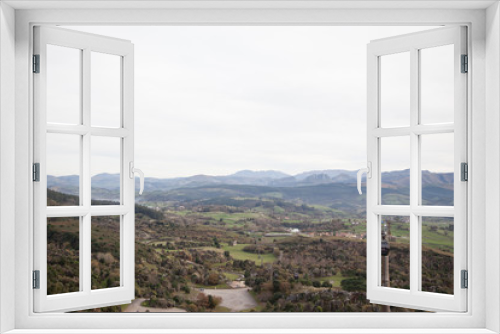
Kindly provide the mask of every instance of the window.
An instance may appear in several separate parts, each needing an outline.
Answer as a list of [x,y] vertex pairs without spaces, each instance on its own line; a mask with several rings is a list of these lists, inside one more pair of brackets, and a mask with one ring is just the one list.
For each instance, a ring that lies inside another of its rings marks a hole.
[[[34,290],[35,312],[66,311],[125,303],[134,298],[134,239],[133,118],[133,46],[130,42],[51,27],[35,27],[35,53],[39,58],[33,68],[36,73],[34,85],[36,117],[35,122],[35,178],[40,181],[34,184],[35,226],[35,248],[34,271],[39,289]],[[116,173],[116,178],[113,182],[115,200],[112,204],[95,200],[91,190],[91,177],[102,172]],[[51,200],[53,191],[47,187],[47,178],[62,174],[72,174],[72,190],[76,196],[67,201]],[[92,249],[103,243],[107,244],[106,253],[99,253]],[[103,261],[108,265],[104,270],[98,270],[93,263]],[[99,231],[101,226],[107,226],[109,233],[104,234]]]
[[[368,86],[368,160],[372,170],[368,182],[367,208],[368,230],[368,280],[367,297],[373,302],[435,310],[466,311],[466,291],[461,285],[461,271],[467,269],[466,256],[466,184],[461,176],[462,163],[467,163],[466,136],[466,74],[461,61],[466,52],[466,32],[464,27],[449,27],[371,42],[368,48],[369,73]],[[396,245],[405,248],[402,252],[406,259],[404,286],[388,287],[383,280],[387,258],[381,249],[384,222],[395,220],[406,221],[409,230],[404,239],[396,239]],[[403,167],[408,177],[405,181],[406,193],[396,197],[383,185],[390,184],[390,174],[383,173],[395,165]],[[452,179],[453,198],[445,199],[445,194],[436,192],[436,188],[426,185],[425,178],[437,170],[449,174],[435,174]],[[443,289],[446,280],[436,279],[433,288],[428,270],[432,261],[447,267],[453,273],[451,289]],[[441,228],[443,233],[434,235],[448,239],[448,249],[434,256],[428,253],[430,229]],[[400,73],[387,70],[396,65]]]
[[[364,250],[365,245],[366,221],[357,213],[342,203],[353,199],[348,196],[355,195],[351,171],[338,169],[314,171],[323,168],[337,168],[338,163],[348,164],[341,159],[346,154],[341,149],[335,153],[338,162],[310,165],[313,171],[301,170],[302,173],[291,177],[295,182],[290,181],[290,175],[281,173],[281,169],[273,173],[239,172],[229,176],[229,184],[222,177],[206,176],[228,186],[232,184],[229,190],[238,192],[240,196],[227,195],[226,188],[214,186],[206,190],[207,183],[189,179],[149,179],[148,183],[156,192],[146,194],[145,205],[158,205],[152,215],[144,206],[138,210],[153,219],[159,219],[156,223],[147,223],[147,219],[137,219],[137,269],[135,272],[136,300],[125,309],[126,313],[134,309],[143,299],[151,306],[163,306],[163,308],[145,309],[150,311],[161,310],[213,311],[221,301],[221,310],[260,310],[280,312],[280,311],[310,312],[330,312],[331,311],[378,311],[380,308],[369,303],[352,300],[345,292],[349,291],[361,293],[364,300],[365,275],[373,278],[375,269],[381,269],[370,265],[374,260],[370,258],[375,254]],[[78,195],[78,183],[72,189],[71,179],[81,180],[85,190],[85,177],[78,177],[78,161],[82,161],[84,166],[90,161],[91,209],[99,205],[108,210],[100,215],[91,212],[83,217],[83,231],[68,225],[79,217],[59,217],[54,221],[52,210],[60,210],[61,207],[48,207],[48,247],[52,251],[47,255],[47,275],[42,270],[42,282],[46,281],[47,293],[58,295],[49,297],[49,301],[57,298],[75,298],[73,295],[81,291],[71,285],[83,285],[83,293],[88,294],[86,290],[90,284],[90,295],[120,290],[121,264],[128,259],[119,253],[121,244],[126,251],[129,246],[120,236],[120,215],[108,209],[121,203],[120,138],[90,135],[90,156],[81,158],[78,150],[79,135],[48,133],[47,152],[53,152],[47,162],[48,205],[63,206],[72,204],[66,195]],[[417,51],[422,55],[422,89],[418,93],[413,92],[410,83],[416,79],[410,75],[410,52],[394,52],[395,45],[402,47],[402,39],[421,39],[430,35],[438,35],[442,31],[449,31],[449,27],[436,31],[411,34],[411,37],[395,37],[370,44],[369,50],[382,43],[392,54],[379,54],[380,71],[380,110],[382,131],[387,131],[381,136],[381,181],[378,187],[390,187],[398,193],[382,194],[381,204],[402,204],[404,209],[412,207],[409,175],[411,159],[410,136],[392,137],[409,128],[411,117],[415,109],[410,102],[410,96],[422,95],[422,118],[448,116],[451,112],[453,121],[454,101],[453,100],[454,56],[460,59],[460,54],[454,55],[453,45],[428,44],[435,47]],[[78,68],[78,56],[81,51],[47,44],[47,117],[50,131],[61,132],[62,122],[69,122],[70,110],[76,116],[72,122],[78,124],[79,74],[74,68]],[[120,126],[120,57],[90,51],[90,97],[84,91],[82,101],[90,100],[90,131],[102,131],[102,125],[107,126],[108,131]],[[459,229],[441,234],[444,223],[447,229],[450,225],[446,220],[441,225],[439,218],[443,210],[450,216],[452,208],[444,209],[435,206],[422,214],[425,214],[423,235],[431,240],[441,238],[445,241],[434,243],[430,250],[421,248],[419,260],[426,270],[420,270],[421,281],[429,281],[426,296],[420,295],[421,299],[429,299],[433,288],[453,295],[453,284],[461,281],[444,272],[453,268],[453,235],[459,236]],[[393,306],[404,306],[409,308],[426,308],[411,301],[414,294],[410,277],[415,269],[410,264],[416,263],[409,246],[413,244],[411,237],[417,235],[414,232],[390,241],[394,246],[390,261],[389,277],[379,274],[379,284],[384,280],[393,284],[390,289],[385,287],[373,300],[389,301]],[[436,199],[434,193],[448,198],[453,191],[453,168],[449,174],[438,173],[440,170],[425,171],[424,178],[449,178],[452,181],[440,186],[434,182],[433,198],[427,200],[429,182],[422,183],[425,205],[453,205],[453,200]],[[283,153],[289,155],[287,165],[277,157],[270,163],[267,157],[260,157],[256,151],[251,154],[251,164],[266,166],[267,169],[276,169],[271,166],[286,166],[292,163],[306,165],[308,155],[296,148],[301,146],[300,141],[293,144],[293,151],[287,151],[287,145],[278,145]],[[64,249],[71,245],[67,240],[83,235],[82,240],[85,239],[85,219],[91,219],[91,266],[85,263],[86,241],[74,245],[74,250]],[[183,134],[197,124],[193,119],[179,127],[180,131],[173,140],[163,136],[181,150],[188,139]],[[302,127],[307,127],[305,119],[301,121],[301,127],[294,128],[293,118],[300,117],[304,107],[282,115],[281,119],[288,119],[288,128],[296,132],[299,139]],[[422,159],[446,172],[453,167],[453,142],[438,153],[452,158],[451,164]],[[159,147],[152,169],[167,165],[171,149]],[[427,127],[422,144],[428,137],[439,136],[440,130],[449,135],[450,125],[425,125]],[[286,29],[307,35],[307,31],[321,34],[321,28],[267,28],[267,31],[277,34]],[[343,116],[335,111],[322,106],[321,94],[318,91],[316,100],[319,100],[313,108],[328,111],[329,117],[337,121]],[[193,156],[192,159],[199,159],[199,165],[184,162],[186,168],[215,167],[203,161],[210,158],[202,154]],[[71,167],[66,162],[67,152],[74,152],[76,167],[72,166],[72,171],[57,175],[57,169]],[[427,94],[427,88],[439,80],[445,92],[438,97]],[[224,28],[229,33],[235,29],[243,39],[252,37],[251,31],[258,28]],[[322,302],[316,305],[308,301],[318,293],[327,294],[334,302]],[[409,232],[415,224],[411,223],[411,211],[403,213],[396,211],[391,213],[400,216],[397,220],[408,222]],[[235,283],[244,288],[253,288],[255,303],[246,303],[246,299],[253,299],[249,292],[241,290],[237,293],[229,288]],[[219,130],[214,139],[209,130],[203,137],[208,142],[232,136]],[[321,200],[300,191],[304,185],[314,192],[328,192]],[[273,142],[273,137],[266,134],[267,130],[258,128],[258,123],[254,124],[252,134],[259,133],[259,137],[269,138],[269,143]],[[74,257],[74,268],[70,269],[70,263],[60,263],[59,257],[66,252]],[[197,99],[198,93],[201,99],[205,91],[198,87],[197,94],[188,94],[189,87],[176,93]],[[240,135],[232,139],[250,148],[255,140],[244,141],[242,130],[239,131]],[[427,67],[432,66],[448,70],[440,76],[429,79],[427,73],[435,75],[436,71]],[[269,114],[276,111],[258,98],[253,100]],[[350,99],[331,92],[343,106],[350,106]],[[175,115],[156,117],[160,123],[175,122]],[[451,243],[451,252],[437,251],[436,245]],[[390,222],[393,218],[390,211],[382,211],[379,218]],[[344,127],[359,128],[359,121],[343,121]],[[401,300],[392,301],[388,297],[398,287]],[[280,131],[280,127],[273,131],[282,137],[294,136],[296,133]],[[438,56],[423,56],[430,50],[435,53],[436,48],[448,48],[444,53],[438,50]],[[325,136],[325,139],[333,136],[321,133],[321,128],[313,121],[315,134]],[[75,83],[66,83],[66,80],[54,80],[58,69],[68,82],[73,78]],[[239,106],[233,102],[231,109],[245,109],[249,99]],[[251,124],[250,116],[239,110],[240,118]],[[202,118],[210,108],[200,113],[198,107],[192,116]],[[296,191],[294,197],[278,187],[283,186]],[[368,241],[379,240],[380,230],[375,236],[368,233]],[[438,43],[449,43],[449,36],[439,36]],[[255,268],[239,263],[249,259],[255,263]],[[206,145],[206,151],[217,151],[217,145]],[[205,305],[203,294],[206,294],[213,302]],[[221,166],[229,162],[221,156],[218,163]],[[204,28],[215,34],[222,28]],[[206,129],[218,126],[206,120]],[[368,254],[368,271],[365,273],[365,254]],[[158,145],[159,140],[150,141],[147,147]],[[253,193],[245,192],[245,185],[251,185]],[[140,87],[151,85],[150,81],[142,81]],[[125,304],[125,300],[118,300],[109,304]],[[58,148],[73,142],[73,148]],[[358,209],[364,213],[364,203],[361,201]],[[339,300],[350,299],[342,305],[335,304]],[[165,67],[176,62],[165,59]],[[239,277],[240,282],[230,282],[230,278]],[[448,140],[438,139],[433,147]],[[299,248],[304,258],[298,258],[296,253]],[[245,163],[240,164],[241,170],[249,169]],[[224,123],[227,128],[234,126],[231,121]],[[266,31],[266,28],[257,29],[257,35]],[[214,76],[214,84],[224,86]],[[210,111],[214,118],[217,119],[217,110]],[[319,159],[321,150],[316,146],[316,155]],[[66,136],[67,139],[53,139],[54,136]],[[167,308],[168,305],[180,306],[181,309]],[[251,77],[247,76],[246,85],[251,85]],[[286,85],[281,85],[283,93],[288,92]],[[417,125],[416,132],[422,132],[422,125]],[[329,154],[320,157],[325,161],[329,160]],[[83,203],[90,200],[80,194]],[[167,108],[192,112],[191,109]],[[310,260],[319,264],[317,267],[310,265]],[[274,272],[271,282],[267,272]],[[191,80],[190,85],[205,79]],[[68,89],[72,94],[65,94],[61,90]],[[143,106],[145,117],[150,111]],[[224,109],[224,103],[218,103],[218,108]],[[312,109],[309,113],[311,119],[315,119]],[[303,237],[310,238],[308,243],[302,241]],[[251,260],[254,253],[260,260]],[[344,77],[340,75],[336,79],[339,83]],[[182,28],[177,28],[177,34],[182,34]],[[268,185],[263,191],[258,185]],[[279,194],[279,199],[267,193]],[[207,48],[208,56],[215,56]],[[426,156],[426,149],[418,149]],[[206,173],[202,168],[198,173],[202,175]],[[222,217],[214,222],[214,215]],[[224,73],[224,68],[219,69],[219,75]],[[166,189],[161,182],[170,184]],[[187,34],[195,32],[185,28]],[[351,248],[351,252],[345,252],[344,248]],[[234,303],[228,301],[229,296],[234,299]],[[60,121],[61,115],[69,118]],[[208,256],[215,262],[213,263],[205,258]],[[209,288],[219,287],[218,292]],[[261,35],[261,43],[267,43]],[[319,254],[331,254],[331,256],[319,256]],[[459,102],[457,107],[463,115]],[[244,154],[239,159],[248,159]],[[290,56],[290,62],[297,62]],[[249,87],[256,94],[259,91]],[[452,310],[449,306],[441,309]],[[272,84],[267,89],[273,91]],[[397,271],[393,268],[405,267]],[[439,309],[433,301],[434,309]],[[106,309],[118,311],[120,308]],[[425,108],[434,108],[428,112]],[[400,245],[402,239],[406,245]],[[342,30],[347,34],[347,27]],[[66,53],[73,52],[73,57]],[[147,128],[152,132],[152,125]],[[270,183],[265,178],[273,179]],[[182,192],[180,197],[175,192]],[[368,232],[373,222],[369,223]],[[294,232],[289,227],[296,227]],[[149,254],[145,259],[144,252]],[[465,201],[459,207],[465,206]]]
[[[16,229],[14,233],[2,233],[2,278],[7,278],[7,286],[2,284],[2,299],[16,307],[0,309],[4,319],[16,319],[2,322],[7,329],[65,328],[68,332],[72,329],[89,328],[185,328],[276,328],[286,326],[298,328],[352,328],[354,318],[358,328],[400,328],[403,333],[408,326],[426,332],[431,328],[468,328],[469,332],[497,331],[497,313],[498,301],[495,293],[498,283],[496,272],[498,264],[492,255],[497,253],[498,237],[496,221],[497,165],[494,161],[498,157],[497,122],[495,116],[498,83],[496,67],[498,42],[495,36],[497,23],[497,4],[473,2],[436,3],[431,5],[446,9],[422,8],[429,4],[401,2],[397,10],[384,8],[378,2],[370,3],[370,9],[340,10],[325,9],[299,10],[240,10],[185,10],[169,9],[129,10],[122,8],[118,10],[87,9],[37,10],[46,3],[28,3],[11,2],[2,4],[2,14],[9,14],[0,24],[7,25],[12,29],[1,29],[2,37],[11,35],[10,39],[2,38],[2,64],[2,80],[16,79],[16,86],[5,84],[1,86],[2,102],[2,118],[8,112],[7,117],[2,119],[2,129],[16,126],[16,141],[4,131],[0,132],[2,137],[1,164],[2,181],[12,177],[11,168],[6,164],[15,160],[15,182],[2,182],[2,194],[15,192],[15,226],[2,224],[2,232]],[[391,316],[381,314],[376,317],[359,315],[354,317],[341,314],[331,315],[282,315],[267,316],[234,314],[227,316],[212,317],[191,315],[189,321],[176,315],[148,316],[133,315],[116,317],[107,315],[43,314],[32,315],[31,264],[29,260],[33,252],[31,239],[32,235],[31,172],[32,160],[30,80],[27,63],[31,63],[31,34],[30,25],[34,22],[45,24],[63,23],[67,24],[98,23],[113,24],[149,24],[154,21],[163,24],[181,23],[186,24],[257,24],[281,24],[311,22],[323,24],[370,23],[375,22],[385,24],[454,24],[458,22],[468,22],[469,51],[473,54],[470,65],[472,75],[468,75],[469,90],[468,103],[470,109],[468,126],[471,170],[468,194],[474,194],[469,209],[468,258],[470,284],[468,292],[468,310],[466,314],[420,314]],[[2,216],[7,213],[12,202],[6,201],[7,196],[1,196]],[[484,169],[492,177],[485,183]],[[8,67],[14,68],[14,43],[16,75]],[[11,112],[4,108],[4,103],[13,107]],[[10,5],[21,8],[29,10],[13,10]],[[16,97],[15,114],[13,100],[14,92]],[[61,8],[70,4],[60,3]],[[15,246],[8,239],[16,240]],[[11,137],[12,143],[4,140]],[[339,7],[347,5],[335,3]]]

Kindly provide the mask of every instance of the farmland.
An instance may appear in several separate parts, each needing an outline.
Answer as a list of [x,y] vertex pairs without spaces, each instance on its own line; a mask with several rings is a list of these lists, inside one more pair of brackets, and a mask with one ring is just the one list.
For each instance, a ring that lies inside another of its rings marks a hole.
[[[136,208],[135,296],[142,301],[134,304],[87,310],[93,312],[123,312],[129,310],[168,312],[179,310],[190,312],[233,312],[246,311],[273,312],[380,312],[380,307],[366,300],[366,222],[361,199],[346,203],[350,195],[347,184],[336,188],[330,185],[292,189],[257,186],[221,186],[211,188],[206,186],[172,191],[167,193],[150,192]],[[444,218],[423,217],[421,223],[423,248],[422,271],[422,288],[427,292],[453,293],[453,220]],[[78,291],[79,266],[78,223],[70,218],[57,218],[48,221],[48,247],[49,290],[51,294]],[[92,289],[113,287],[119,285],[119,227],[117,217],[95,217],[92,222]],[[409,289],[409,240],[410,226],[408,217],[382,216],[381,220],[391,246],[390,261],[390,286],[396,288]],[[78,202],[77,196],[48,190],[49,205],[73,205]],[[386,193],[386,198],[404,202],[404,189]],[[331,193],[332,202],[325,201],[328,192],[335,190],[340,194]],[[394,307],[392,311],[412,311]],[[239,297],[243,303],[237,306]]]

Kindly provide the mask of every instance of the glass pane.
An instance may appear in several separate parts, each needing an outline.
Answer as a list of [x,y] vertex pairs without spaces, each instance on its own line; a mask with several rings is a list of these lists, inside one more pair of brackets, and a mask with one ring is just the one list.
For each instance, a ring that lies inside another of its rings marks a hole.
[[445,134],[421,135],[421,153],[422,187],[422,205],[445,206],[454,206],[454,133],[449,133]]
[[381,205],[410,205],[410,139],[408,135],[404,137],[393,137],[381,138],[381,178],[382,196]]
[[91,284],[93,290],[120,286],[120,216],[96,216],[91,218],[91,265],[92,275]]
[[410,125],[410,56],[409,52],[380,56],[380,89],[381,127],[398,127]]
[[120,184],[121,162],[121,138],[109,137],[103,137],[93,136],[91,140],[91,167],[92,205],[116,205],[120,203]]
[[80,236],[79,232],[80,228],[80,217],[65,217],[61,218],[47,218],[47,294],[49,295],[80,291],[79,279],[80,267],[79,254]]
[[47,183],[47,206],[71,206],[80,205],[79,199],[80,185],[80,158],[81,136],[68,134],[58,134],[48,133],[46,137],[46,161]]
[[47,79],[47,98],[46,102],[47,112],[47,122],[53,123],[76,124],[80,124],[81,98],[80,99],[81,87],[81,67],[80,62],[82,50],[52,45],[47,45],[46,73]]
[[425,49],[420,50],[421,77],[420,81],[421,97],[421,124],[442,123],[449,123],[454,121],[454,45],[447,45],[433,48]]
[[91,122],[92,126],[108,127],[112,127],[116,128],[121,126],[121,56],[92,52],[91,55]]
[[422,291],[450,294],[454,293],[454,218],[430,217],[422,217],[422,226],[421,230],[422,236]]
[[410,251],[409,247],[410,241],[410,216],[381,216],[381,231],[382,235],[381,250],[381,286],[405,289],[410,289]]

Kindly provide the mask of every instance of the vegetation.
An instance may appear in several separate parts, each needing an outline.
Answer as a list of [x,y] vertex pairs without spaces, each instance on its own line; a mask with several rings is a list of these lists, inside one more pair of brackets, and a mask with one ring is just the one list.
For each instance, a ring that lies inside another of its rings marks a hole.
[[[361,196],[354,199],[347,184],[334,186],[322,185],[294,187],[244,186],[222,185],[149,192],[143,205],[136,205],[136,219],[135,296],[145,300],[143,307],[167,308],[176,307],[191,312],[226,312],[231,310],[220,297],[210,293],[216,289],[229,289],[234,282],[244,282],[257,306],[243,311],[282,312],[363,312],[380,311],[380,307],[366,301],[366,225]],[[50,218],[48,222],[48,294],[79,291],[79,218]],[[422,236],[423,241],[422,284],[424,291],[453,294],[453,221],[436,218],[424,218]],[[91,233],[92,261],[92,289],[99,289],[120,286],[120,258],[119,217],[93,217]],[[390,287],[409,289],[409,222],[403,217],[385,217],[390,247]],[[49,205],[76,205],[79,197],[48,190]],[[396,187],[384,194],[395,201],[404,201],[404,189]],[[128,308],[124,305],[87,311],[106,312],[124,312]],[[107,200],[92,202],[101,205],[115,203]],[[394,307],[393,311],[408,311]]]

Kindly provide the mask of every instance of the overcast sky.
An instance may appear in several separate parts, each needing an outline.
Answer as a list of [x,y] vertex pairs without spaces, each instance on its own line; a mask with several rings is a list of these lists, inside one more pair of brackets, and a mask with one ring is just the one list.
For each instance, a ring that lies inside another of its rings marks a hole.
[[[135,46],[135,166],[142,169],[148,177],[174,177],[200,174],[225,175],[244,169],[259,170],[279,170],[290,174],[319,169],[358,169],[366,166],[366,46],[371,40],[428,29],[428,27],[249,27],[70,27],[88,32],[131,40]],[[111,110],[117,94],[113,90],[117,75],[113,59],[100,59],[96,56],[95,65],[99,60],[99,80],[93,81],[98,89],[92,90],[94,98],[98,95]],[[439,171],[449,170],[453,141],[439,140],[439,145],[429,145],[425,168]],[[409,168],[408,149],[403,141],[395,140],[386,156],[386,169]],[[93,174],[118,171],[113,155],[105,146],[95,147],[99,161],[94,163]],[[431,89],[426,100],[427,121],[445,121],[450,109],[448,102],[433,104]],[[52,140],[52,148],[47,148],[54,161],[61,161],[67,142]],[[395,61],[389,75],[404,83],[407,74],[403,60]],[[69,165],[56,163],[48,171],[50,175],[74,174]],[[404,110],[400,113],[397,105],[387,104],[387,112],[397,122],[406,119]],[[405,101],[405,84],[393,84],[395,101]],[[72,86],[54,75],[57,85],[64,85],[66,90]],[[434,73],[445,65],[438,62],[428,73]],[[107,125],[105,116],[100,121]]]

